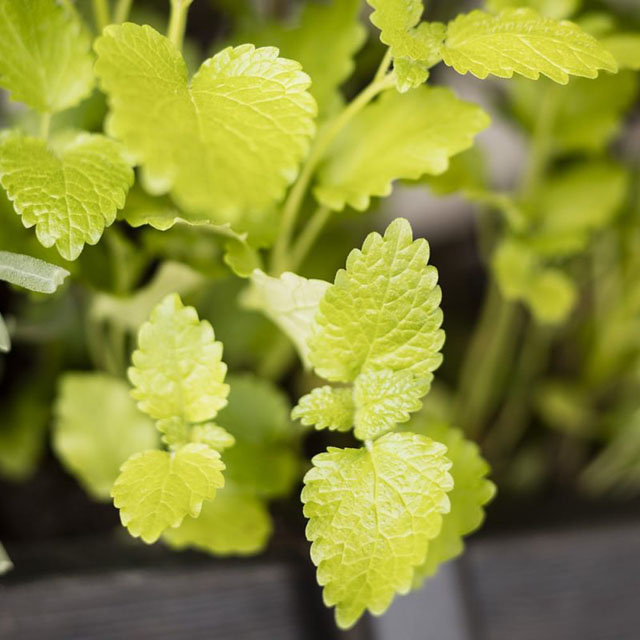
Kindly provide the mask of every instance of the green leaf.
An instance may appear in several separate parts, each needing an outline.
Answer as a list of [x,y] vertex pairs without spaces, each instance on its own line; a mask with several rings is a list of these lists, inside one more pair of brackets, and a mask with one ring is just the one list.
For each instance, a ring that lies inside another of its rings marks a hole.
[[0,181],[26,228],[35,225],[37,238],[44,247],[55,245],[62,257],[68,260],[76,260],[86,243],[94,245],[99,241],[105,227],[114,222],[117,209],[122,208],[128,191],[133,182],[134,176],[119,144],[101,135],[82,133],[58,140],[49,147],[45,141],[16,134],[11,134],[0,140]]
[[115,506],[119,509],[122,523],[133,537],[139,537],[148,544],[155,542],[168,527],[178,527],[187,515],[198,517],[204,501],[214,499],[217,489],[224,485],[222,471],[225,467],[218,452],[203,444],[189,444],[174,452],[150,450],[135,454],[125,462],[111,492]]
[[5,321],[2,315],[0,313],[0,352],[6,353],[11,350],[11,341],[9,331]]
[[396,58],[394,61],[394,73],[396,80],[396,88],[400,93],[404,93],[421,85],[429,78],[429,71],[427,66],[419,61],[415,61],[408,58]]
[[259,499],[228,486],[217,493],[215,500],[204,503],[198,518],[187,516],[179,527],[165,531],[163,538],[170,546],[177,549],[192,548],[218,555],[248,555],[258,553],[264,549],[272,532],[272,522],[264,503]]
[[309,340],[310,359],[317,373],[328,380],[342,382],[353,381],[361,371],[385,369],[410,371],[417,377],[427,377],[440,365],[442,358],[440,352],[445,336],[441,329],[442,315],[440,308],[441,292],[437,284],[437,270],[432,266],[428,266],[429,246],[425,239],[413,240],[411,228],[407,220],[400,218],[391,223],[382,238],[378,233],[371,233],[366,239],[361,250],[353,250],[347,259],[346,270],[338,271],[334,284],[329,288],[321,301],[313,332]]
[[361,0],[331,0],[331,2],[307,2],[293,20],[286,23],[272,22],[250,29],[245,29],[234,37],[234,43],[251,42],[256,46],[273,46],[279,49],[280,55],[299,62],[312,81],[309,91],[316,100],[321,118],[333,113],[343,100],[338,89],[342,83],[349,78],[354,68],[353,58],[364,42],[367,32],[358,19],[361,8]]
[[447,170],[450,157],[471,147],[475,136],[489,125],[489,117],[478,107],[457,99],[449,89],[443,88],[420,87],[405,96],[390,91],[356,115],[329,149],[327,160],[320,168],[314,194],[320,203],[335,210],[341,210],[347,205],[359,210],[367,210],[372,196],[387,196],[391,193],[393,180],[402,179],[417,179],[426,174],[441,174]]
[[496,486],[486,478],[490,468],[486,461],[482,458],[478,447],[474,442],[465,439],[461,431],[454,429],[443,423],[430,421],[422,414],[418,414],[410,422],[403,426],[403,431],[418,433],[431,438],[447,447],[447,457],[453,465],[449,471],[453,478],[454,486],[448,494],[451,506],[450,511],[443,516],[442,527],[439,535],[428,543],[426,560],[415,570],[414,587],[420,586],[424,579],[434,575],[442,564],[460,555],[464,548],[463,538],[480,527],[484,519],[484,506],[495,496]]
[[558,22],[541,16],[529,9],[506,9],[496,16],[476,10],[459,16],[449,24],[446,39],[443,48],[443,57],[446,64],[462,74],[469,72],[482,79],[490,75],[509,78],[518,73],[530,79],[538,79],[541,74],[561,84],[567,84],[570,75],[595,78],[599,70],[618,71],[615,59],[597,40],[569,21]]
[[589,152],[601,152],[621,129],[623,116],[634,103],[638,92],[638,75],[627,71],[616,74],[601,74],[596,80],[573,78],[568,85],[561,87],[543,79],[535,82],[522,78],[514,79],[508,86],[516,113],[521,121],[533,132],[549,89],[557,91],[556,102],[556,112],[550,136],[554,149],[559,152],[567,153],[584,151]]
[[405,593],[410,589],[415,568],[424,562],[429,542],[439,534],[442,524],[442,515],[450,509],[447,494],[453,487],[445,447],[423,436],[406,433],[390,433],[373,442],[369,448],[351,449],[332,448],[312,459],[313,467],[306,475],[302,498],[305,516],[310,519],[305,534],[312,543],[311,556],[318,569],[318,583],[324,587],[323,599],[328,606],[336,605],[336,621],[344,629],[352,626],[366,609],[377,615],[385,612],[396,592]]
[[423,62],[428,69],[441,59],[440,49],[446,33],[446,25],[439,23],[419,23],[425,8],[420,0],[367,0],[368,4],[374,9],[370,16],[370,21],[381,30],[380,40],[390,47],[394,58]]
[[246,308],[260,311],[272,320],[293,342],[305,367],[309,368],[309,350],[307,342],[319,303],[330,284],[322,280],[308,279],[286,271],[278,278],[272,277],[257,269],[251,275],[249,288],[245,291],[242,301]]
[[307,91],[309,79],[296,62],[279,58],[277,48],[256,49],[251,45],[225,49],[204,63],[189,83],[185,64],[180,53],[169,40],[150,27],[127,24],[108,27],[94,45],[98,54],[96,70],[110,103],[109,133],[122,140],[138,162],[143,165],[143,180],[152,193],[159,194],[170,191],[180,207],[188,212],[207,215],[215,223],[234,222],[247,210],[264,208],[283,197],[286,188],[296,177],[300,161],[307,152],[314,129],[315,102]]
[[90,38],[75,13],[52,0],[0,0],[0,85],[10,91],[13,99],[25,103],[41,113],[52,113],[72,107],[90,94],[94,83],[90,50]]
[[606,228],[624,203],[629,185],[629,174],[621,165],[604,161],[592,161],[573,165],[563,171],[556,172],[548,180],[538,195],[537,208],[543,217],[542,222],[538,225],[530,243],[537,253],[547,256],[564,256],[578,253],[585,249],[594,231]]
[[546,324],[556,324],[565,320],[573,308],[577,298],[577,287],[570,278],[557,268],[546,267],[541,260],[525,242],[512,238],[507,238],[497,248],[492,258],[492,268],[501,291],[505,298],[524,302],[540,322]]
[[602,45],[612,53],[620,69],[629,69],[635,71],[640,70],[640,33],[619,33],[600,39]]
[[146,285],[127,297],[116,296],[100,292],[93,297],[89,313],[92,319],[96,321],[105,321],[132,331],[137,332],[141,326],[147,319],[155,306],[171,293],[176,293],[181,296],[186,296],[200,289],[208,281],[203,276],[189,267],[178,262],[168,260],[162,262],[152,280]]
[[133,367],[129,368],[129,377],[134,386],[132,395],[138,402],[138,408],[156,419],[179,417],[190,422],[198,422],[214,418],[219,410],[226,405],[229,388],[224,382],[227,368],[222,361],[222,344],[216,341],[213,329],[209,322],[199,320],[197,312],[193,307],[184,307],[178,295],[174,294],[168,296],[152,311],[150,320],[141,327],[138,336],[138,349],[132,356]]
[[13,568],[13,564],[10,559],[6,551],[0,542],[0,575],[1,575],[9,571]]
[[158,444],[158,438],[152,422],[138,411],[130,395],[126,382],[108,375],[99,373],[69,373],[61,378],[55,409],[55,419],[53,427],[53,447],[59,459],[91,496],[99,500],[107,500],[122,464],[133,454],[152,448]]
[[225,429],[213,423],[205,423],[207,424],[196,425],[191,428],[191,442],[203,443],[212,448],[221,451],[235,445],[235,438]]
[[66,269],[26,255],[4,251],[0,251],[0,279],[10,283],[36,292],[47,293],[53,293],[62,284],[69,273]]
[[290,420],[290,405],[285,395],[274,385],[268,381],[249,374],[229,376],[230,391],[228,404],[218,415],[217,420],[235,439],[235,445],[225,452],[226,476],[233,484],[252,493],[266,497],[275,497],[288,494],[299,477],[301,470],[301,462],[297,449],[300,432]]
[[355,412],[355,407],[352,388],[336,388],[329,386],[323,386],[314,389],[309,393],[302,397],[292,411],[292,418],[299,420],[306,426],[313,426],[317,429],[325,429],[340,431],[348,431],[354,426]]
[[356,379],[353,392],[355,405],[355,436],[362,440],[374,439],[391,430],[398,424],[408,421],[411,413],[420,410],[422,406],[421,398],[428,393],[431,384],[432,374],[425,378],[416,378],[408,371],[394,371],[385,369],[378,371],[367,371],[360,374]]
[[556,20],[566,19],[575,14],[582,4],[582,0],[486,0],[486,8],[490,11],[498,13],[506,9],[529,8],[534,10],[542,16]]

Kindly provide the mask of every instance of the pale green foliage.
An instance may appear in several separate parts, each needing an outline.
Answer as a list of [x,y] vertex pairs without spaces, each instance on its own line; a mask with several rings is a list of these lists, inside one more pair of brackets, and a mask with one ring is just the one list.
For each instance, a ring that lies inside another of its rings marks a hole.
[[171,418],[164,418],[157,421],[155,425],[157,429],[162,435],[162,442],[172,449],[181,447],[189,443],[191,438],[191,427],[189,423],[184,421],[181,417],[173,417]]
[[41,113],[52,113],[66,109],[76,104],[89,95],[94,83],[90,50],[90,39],[74,12],[61,6],[53,0],[0,0],[0,85],[10,91],[13,99],[27,104]]
[[181,549],[190,547],[219,555],[239,555],[254,554],[264,549],[272,530],[272,523],[268,512],[263,502],[254,496],[227,486],[217,493],[215,500],[204,502],[198,518],[187,516],[179,527],[174,529],[167,529],[162,537],[172,548]]
[[13,565],[6,551],[0,542],[0,575],[4,574],[13,568]]
[[440,309],[441,292],[437,284],[437,270],[432,266],[428,266],[429,246],[425,239],[414,240],[409,222],[400,218],[390,224],[383,237],[376,233],[369,234],[360,250],[353,250],[347,260],[346,269],[337,273],[334,285],[329,288],[321,301],[313,332],[309,340],[310,359],[317,373],[328,380],[345,382],[353,381],[362,370],[410,370],[416,377],[428,377],[442,362],[440,350],[444,341],[444,334],[440,327],[443,315]]
[[117,209],[124,207],[126,195],[133,181],[133,173],[118,143],[100,135],[81,133],[68,138],[58,140],[56,146],[48,146],[45,141],[16,134],[9,135],[0,141],[0,181],[26,227],[36,226],[36,235],[43,246],[48,247],[55,245],[62,257],[68,260],[76,259],[86,243],[97,244],[105,228],[114,222]]
[[612,53],[620,69],[628,69],[636,71],[640,70],[640,33],[617,33],[601,39],[602,44]]
[[376,371],[365,371],[356,378],[353,394],[356,409],[355,414],[355,436],[362,440],[373,439],[394,428],[397,424],[405,422],[410,419],[410,413],[420,410],[422,406],[421,398],[429,391],[432,374],[425,378],[416,378],[411,372],[405,371],[395,372],[387,369]]
[[335,210],[341,210],[347,205],[362,211],[369,207],[371,197],[390,195],[394,179],[417,179],[426,174],[440,174],[447,170],[450,157],[472,146],[474,137],[489,125],[489,117],[478,107],[460,100],[447,88],[421,87],[405,95],[389,91],[376,102],[368,106],[354,118],[331,146],[326,162],[320,168],[314,194],[321,203]]
[[488,10],[495,12],[499,12],[505,9],[514,8],[529,8],[534,10],[541,15],[545,17],[557,20],[565,19],[573,15],[582,4],[582,0],[487,0],[485,4]]
[[191,430],[191,441],[198,443],[203,443],[214,449],[221,451],[235,445],[235,438],[225,429],[213,423],[206,423],[193,426]]
[[126,24],[108,27],[95,45],[98,56],[96,70],[110,103],[109,133],[122,140],[143,168],[143,179],[149,190],[157,194],[170,191],[180,207],[191,213],[205,214],[214,222],[232,222],[247,210],[264,208],[282,197],[286,188],[296,176],[299,162],[306,153],[314,128],[315,102],[307,91],[309,80],[297,62],[279,58],[276,48],[255,49],[251,44],[225,49],[205,62],[189,82],[185,63],[180,53],[169,40],[148,26]]
[[420,23],[424,9],[423,4],[420,0],[367,0],[368,4],[374,9],[370,16],[370,21],[381,30],[380,38],[382,42],[390,47],[394,58],[424,62],[427,68],[434,65],[441,57],[440,48],[446,33],[446,26],[440,23]]
[[247,308],[260,311],[272,320],[293,342],[305,367],[309,367],[309,350],[307,343],[314,317],[317,311],[319,302],[330,285],[325,281],[305,278],[293,273],[285,272],[278,278],[271,277],[256,269],[251,275],[250,285],[243,297],[243,303]]
[[551,132],[551,141],[555,150],[562,152],[584,151],[591,152],[603,150],[607,144],[620,131],[623,115],[633,104],[638,92],[638,75],[630,72],[622,72],[617,74],[601,74],[596,80],[577,78],[573,78],[567,86],[559,87],[544,79],[534,82],[521,78],[515,79],[509,83],[510,93],[517,115],[529,129],[533,130],[546,100],[548,91],[557,91],[556,100],[557,109]]
[[505,298],[525,302],[539,321],[543,323],[555,324],[564,321],[571,311],[577,298],[576,286],[568,276],[555,267],[545,267],[541,260],[525,242],[512,238],[506,238],[497,248],[492,258],[492,268],[498,284]]
[[329,430],[348,431],[354,426],[355,410],[352,387],[338,388],[327,386],[323,386],[314,389],[299,400],[291,415],[293,419],[300,420],[304,426],[313,426],[317,429],[329,428]]
[[629,175],[623,167],[612,162],[600,161],[587,161],[570,167],[550,177],[538,195],[536,209],[542,218],[535,231],[530,243],[538,254],[556,256],[570,255],[585,249],[593,231],[606,228],[611,222],[625,200],[629,183]]
[[225,452],[226,478],[236,486],[255,495],[269,498],[288,494],[299,477],[301,469],[301,462],[297,449],[299,431],[290,420],[290,405],[285,395],[270,382],[250,375],[229,376],[230,393],[228,405],[218,414],[217,421],[235,438],[235,444]]
[[146,543],[154,543],[166,528],[179,526],[187,515],[198,517],[204,500],[213,500],[216,490],[224,485],[222,471],[225,467],[218,452],[203,444],[191,443],[173,452],[150,450],[134,455],[125,462],[111,492],[115,506],[119,509],[122,523],[134,537],[140,537]]
[[52,442],[55,452],[66,468],[75,476],[90,495],[99,500],[107,500],[121,466],[131,455],[156,446],[159,441],[152,421],[138,411],[129,393],[129,385],[117,378],[99,373],[73,373],[62,376],[55,406],[55,417]]
[[542,74],[561,84],[567,84],[570,75],[596,78],[599,70],[616,71],[617,67],[614,57],[597,40],[574,24],[567,21],[558,22],[541,16],[529,9],[506,9],[496,16],[480,11],[460,15],[449,24],[443,50],[443,57],[446,64],[463,74],[469,72],[480,78],[486,78],[489,74],[509,79],[515,72],[531,79],[537,79]]
[[0,250],[0,280],[40,293],[53,293],[62,284],[69,273],[66,269],[30,256]]
[[398,58],[394,60],[394,73],[396,80],[396,87],[400,93],[404,93],[421,85],[429,78],[429,71],[427,66],[419,61],[415,61],[408,58]]
[[132,393],[140,409],[155,419],[178,417],[190,422],[198,422],[211,419],[226,405],[229,388],[224,382],[227,368],[222,361],[222,344],[216,341],[213,329],[208,321],[200,321],[194,307],[184,307],[178,295],[173,294],[168,296],[152,311],[150,320],[141,327],[138,336],[138,349],[132,356],[133,367],[129,368],[129,377],[134,386]]
[[155,306],[161,302],[168,294],[175,293],[182,296],[187,295],[197,290],[207,282],[205,277],[182,263],[166,260],[161,264],[152,280],[129,297],[116,296],[100,292],[94,296],[90,310],[90,316],[97,321],[106,321],[136,333],[149,316]]
[[480,527],[484,519],[484,506],[494,497],[496,490],[495,485],[486,478],[489,471],[489,465],[481,456],[478,447],[474,442],[465,439],[461,431],[451,428],[445,424],[428,420],[424,414],[418,414],[402,429],[427,436],[447,447],[447,458],[451,461],[452,465],[449,471],[453,478],[454,486],[448,494],[451,507],[449,512],[443,516],[442,528],[439,535],[429,542],[425,562],[415,569],[414,586],[419,586],[425,578],[434,575],[442,564],[461,554],[464,548],[463,538]]
[[323,596],[326,605],[336,605],[336,621],[341,628],[351,627],[366,609],[375,614],[383,614],[396,593],[405,593],[410,589],[415,568],[424,562],[429,541],[439,534],[442,523],[442,515],[450,509],[447,493],[454,486],[448,470],[451,465],[445,456],[446,448],[423,436],[406,433],[390,433],[373,442],[369,448],[351,449],[332,448],[312,459],[313,467],[306,475],[302,498],[305,516],[310,519],[305,533],[312,543],[311,558],[318,568],[317,581],[324,587]]
[[286,23],[273,22],[243,31],[235,38],[235,43],[250,42],[257,46],[272,46],[278,48],[281,56],[298,61],[312,81],[309,91],[316,100],[321,118],[333,113],[342,101],[338,88],[352,73],[354,66],[353,57],[365,41],[366,31],[358,19],[362,4],[361,0],[332,0],[328,2],[306,2],[295,19]]

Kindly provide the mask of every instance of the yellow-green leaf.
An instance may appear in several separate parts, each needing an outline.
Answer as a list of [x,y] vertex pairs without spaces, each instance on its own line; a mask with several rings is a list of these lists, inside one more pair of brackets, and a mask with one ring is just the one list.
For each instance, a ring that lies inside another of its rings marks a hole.
[[348,431],[354,426],[355,410],[352,387],[339,388],[328,386],[323,386],[314,389],[309,393],[302,397],[292,411],[292,418],[299,420],[304,426],[313,426],[317,429],[329,428],[329,430]]

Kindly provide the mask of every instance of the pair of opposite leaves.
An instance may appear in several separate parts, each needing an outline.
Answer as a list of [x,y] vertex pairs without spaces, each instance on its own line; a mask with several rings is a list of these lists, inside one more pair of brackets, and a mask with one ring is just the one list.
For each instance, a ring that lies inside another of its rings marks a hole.
[[[109,28],[95,44],[99,57],[95,69],[112,104],[109,131],[124,142],[128,152],[100,136],[61,137],[49,148],[44,142],[22,137],[8,138],[0,167],[0,178],[27,226],[33,226],[45,246],[57,245],[64,258],[74,259],[86,242],[95,243],[122,205],[133,176],[127,160],[142,163],[145,186],[154,193],[170,191],[183,210],[221,222],[235,221],[247,210],[262,210],[280,199],[295,175],[314,131],[314,101],[308,92],[309,80],[296,63],[280,58],[274,48],[255,49],[247,45],[224,51],[204,63],[190,83],[182,56],[167,39],[150,28],[128,24]],[[457,102],[451,94],[423,90],[407,102],[390,93],[360,116],[330,150],[331,160],[321,169],[316,195],[322,203],[337,210],[347,205],[366,209],[371,196],[388,195],[393,180],[445,171],[448,157],[470,145],[472,137],[488,123],[481,111]],[[599,68],[613,68],[606,52],[578,28],[543,19],[531,12],[505,12],[497,17],[475,11],[450,23],[437,53],[458,71],[511,76],[514,71],[536,77],[542,72],[564,82],[567,73],[594,76]],[[78,60],[90,61],[88,50],[82,55],[75,49],[89,43],[74,18],[51,0],[38,0],[28,12],[15,0],[3,0],[4,24],[16,27],[0,49],[0,70],[5,86],[41,112],[61,110],[87,93],[93,80]],[[406,2],[374,2],[374,23],[381,15],[390,21],[378,20],[384,42],[392,32],[393,50],[398,48],[398,14],[404,15]],[[22,80],[30,64],[49,73],[52,59],[61,63],[51,75],[60,82],[32,86]],[[485,60],[488,52],[507,43],[515,59],[483,68],[467,64],[468,60]],[[523,46],[530,58],[531,42],[523,42],[524,34],[534,39],[540,54],[531,68],[521,62]],[[405,32],[410,33],[416,18],[412,12],[400,20]],[[33,43],[33,21],[51,25],[51,31],[36,29],[38,41]],[[14,51],[23,52],[26,63],[10,66]],[[395,130],[387,137],[366,135],[372,128],[378,132]],[[34,55],[35,50],[49,52],[49,64]],[[32,188],[39,180],[48,183],[46,192]],[[387,146],[393,153],[377,154],[379,146]],[[70,96],[60,95],[59,86],[68,86]],[[64,42],[77,35],[74,47]],[[428,112],[429,118],[415,118]]]

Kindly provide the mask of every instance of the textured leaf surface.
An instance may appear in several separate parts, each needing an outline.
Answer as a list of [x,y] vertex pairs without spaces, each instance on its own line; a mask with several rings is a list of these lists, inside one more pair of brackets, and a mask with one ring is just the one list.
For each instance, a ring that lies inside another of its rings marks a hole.
[[285,272],[278,278],[271,277],[256,269],[251,276],[251,283],[243,298],[245,307],[263,312],[292,340],[304,365],[309,368],[309,350],[307,342],[319,303],[330,284],[321,280],[305,278],[290,272]]
[[602,44],[612,53],[620,69],[628,69],[636,71],[640,70],[640,33],[621,33],[606,37],[601,40]]
[[450,157],[470,147],[475,136],[489,125],[489,118],[479,107],[459,100],[448,88],[421,87],[404,96],[389,91],[376,102],[368,106],[352,120],[330,148],[327,161],[321,166],[314,194],[321,203],[335,210],[341,210],[347,205],[360,210],[366,210],[372,196],[386,196],[391,193],[393,181],[399,179],[417,179],[426,174],[440,174],[447,170]]
[[212,448],[221,451],[235,445],[235,438],[225,429],[213,423],[207,423],[202,425],[196,425],[192,427],[191,438],[193,442],[206,444]]
[[480,527],[484,519],[484,506],[494,497],[496,489],[494,484],[486,478],[489,471],[489,465],[482,457],[476,444],[464,438],[462,432],[447,425],[427,420],[424,415],[419,414],[403,427],[403,430],[424,435],[447,447],[447,458],[453,463],[450,471],[455,485],[448,495],[451,506],[450,511],[443,516],[442,528],[439,535],[428,543],[427,557],[424,563],[415,569],[414,586],[419,586],[424,579],[435,574],[441,564],[461,554],[464,548],[463,537],[469,534]]
[[55,245],[62,257],[68,260],[76,259],[86,243],[94,245],[99,241],[105,227],[114,222],[117,209],[123,208],[127,193],[133,181],[133,173],[119,144],[103,136],[81,133],[69,139],[62,140],[52,149],[45,141],[16,134],[5,137],[0,143],[0,181],[26,227],[36,226],[36,235],[43,246],[48,247]]
[[310,359],[318,374],[331,381],[353,381],[362,370],[374,369],[408,370],[418,377],[427,377],[440,365],[442,358],[440,350],[444,341],[444,334],[440,327],[443,318],[440,308],[441,292],[437,284],[437,270],[432,266],[428,266],[429,247],[425,239],[413,240],[411,228],[406,220],[399,218],[390,224],[383,237],[376,233],[369,234],[360,250],[351,251],[345,269],[338,272],[333,286],[328,289],[321,303],[309,344],[311,350]]
[[355,414],[355,436],[362,440],[373,439],[392,429],[398,424],[408,421],[411,413],[420,410],[422,406],[421,398],[429,391],[432,375],[426,378],[416,378],[410,372],[404,371],[395,372],[390,370],[365,371],[356,378],[353,393],[356,409]]
[[497,281],[503,295],[510,300],[524,301],[541,323],[555,324],[564,321],[576,303],[577,291],[575,284],[563,271],[553,267],[545,267],[541,260],[526,243],[515,239],[507,238],[497,248],[492,258],[492,267]]
[[100,373],[65,374],[61,380],[55,407],[56,416],[53,432],[53,446],[59,459],[93,497],[102,500],[108,500],[112,486],[118,476],[121,465],[133,454],[155,447],[158,443],[158,436],[150,419],[139,412],[129,393],[129,385],[120,379]]
[[95,46],[98,56],[96,71],[108,96],[111,110],[108,130],[123,141],[139,163],[143,165],[145,183],[154,194],[171,191],[179,206],[190,212],[209,214],[214,222],[232,221],[247,209],[260,209],[281,198],[286,188],[295,178],[300,160],[306,154],[310,138],[314,131],[315,102],[307,91],[309,80],[297,62],[279,58],[277,48],[255,49],[251,44],[226,49],[204,63],[189,83],[185,62],[169,40],[148,26],[124,25],[108,27]]
[[41,113],[52,113],[71,107],[90,94],[94,82],[90,49],[90,39],[75,14],[52,0],[0,0],[0,85],[10,91],[12,99],[24,102]]
[[317,579],[324,588],[323,596],[326,605],[336,605],[336,619],[339,627],[351,627],[366,609],[375,614],[383,614],[396,593],[405,593],[410,589],[415,568],[424,562],[428,544],[440,532],[443,514],[449,510],[448,492],[453,486],[445,447],[419,435],[404,433],[390,433],[375,441],[370,448],[352,449],[329,448],[328,452],[314,456],[312,469],[306,475],[302,498],[305,516],[309,519],[306,534],[312,543],[311,558],[318,568]]
[[297,405],[292,412],[292,418],[300,420],[304,426],[313,426],[317,429],[327,428],[331,430],[348,431],[354,426],[355,408],[352,388],[337,388],[329,386],[323,386],[314,389],[300,399]]
[[320,118],[331,114],[342,101],[338,88],[351,74],[354,68],[353,58],[364,42],[367,32],[358,19],[362,4],[361,0],[332,0],[328,2],[310,2],[305,4],[296,19],[287,23],[272,22],[257,28],[243,31],[235,39],[235,43],[250,42],[257,46],[272,46],[278,48],[281,56],[298,61],[312,81],[309,91],[318,104]]
[[234,446],[225,451],[226,477],[238,487],[264,497],[273,497],[288,494],[299,477],[301,469],[301,462],[297,447],[300,431],[290,420],[290,404],[285,395],[271,382],[250,375],[229,376],[230,393],[228,405],[218,415],[217,420],[235,439]]
[[225,468],[218,452],[203,444],[189,444],[173,453],[156,450],[149,450],[134,455],[123,465],[112,491],[115,506],[119,508],[122,523],[134,537],[141,537],[145,543],[154,543],[166,528],[179,526],[187,514],[193,517],[199,516],[204,500],[213,500],[217,489],[225,485],[221,471]]
[[178,528],[166,530],[162,538],[176,549],[193,548],[217,555],[246,555],[258,553],[264,549],[272,530],[271,518],[263,502],[256,497],[237,491],[230,487],[226,487],[217,493],[215,500],[205,502],[198,517],[194,518],[187,516]]
[[443,49],[443,57],[446,64],[463,74],[469,72],[482,79],[490,75],[509,78],[518,73],[528,78],[536,79],[542,74],[559,83],[566,84],[570,75],[596,78],[599,70],[616,71],[617,67],[614,57],[594,38],[572,23],[566,21],[558,22],[541,16],[529,9],[507,9],[496,16],[479,11],[461,15],[449,24],[446,40]]
[[58,266],[30,256],[0,250],[0,280],[40,293],[53,293],[64,281],[69,274],[67,270]]
[[542,16],[556,20],[560,20],[565,19],[573,15],[582,4],[582,0],[487,0],[485,4],[488,10],[495,12],[499,12],[505,9],[516,8],[529,8],[534,10]]
[[222,344],[216,341],[212,326],[206,321],[200,321],[194,307],[184,307],[178,295],[170,294],[152,312],[150,320],[141,327],[138,336],[138,349],[132,356],[133,367],[129,368],[129,377],[135,388],[132,393],[140,409],[155,419],[179,417],[191,422],[199,422],[213,418],[221,408],[226,405],[229,388],[224,382],[227,368],[222,361]]
[[368,4],[374,9],[370,16],[370,21],[381,30],[380,38],[382,42],[390,47],[394,58],[425,62],[428,69],[440,59],[440,48],[446,33],[446,26],[440,23],[420,23],[424,8],[423,3],[419,0],[367,0]]

